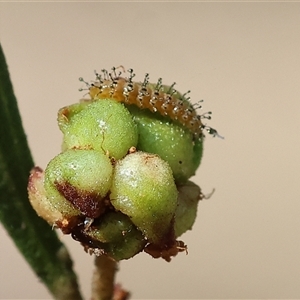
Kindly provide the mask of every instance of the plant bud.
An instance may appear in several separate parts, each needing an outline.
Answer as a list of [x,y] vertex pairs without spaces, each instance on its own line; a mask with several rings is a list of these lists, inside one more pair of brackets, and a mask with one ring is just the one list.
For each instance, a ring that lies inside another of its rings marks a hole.
[[60,109],[58,116],[59,125],[64,135],[63,142],[63,150],[72,148],[83,149],[91,149],[101,151],[116,159],[122,158],[132,146],[136,146],[138,138],[136,125],[133,120],[128,110],[120,103],[111,99],[103,99],[95,101],[83,102]]
[[177,199],[178,193],[174,181],[171,169],[168,164],[157,155],[143,152],[136,152],[126,156],[126,157],[116,162],[110,197],[111,203],[115,208],[131,218],[132,222],[142,231],[149,242],[158,244],[169,238],[174,233],[173,228],[173,219],[177,204]]
[[60,211],[56,209],[56,207],[52,205],[47,198],[47,194],[44,187],[44,173],[42,169],[38,167],[35,167],[31,170],[28,185],[28,194],[30,202],[32,206],[39,216],[45,220],[52,226],[58,222],[63,222],[63,217]]
[[130,258],[142,251],[146,243],[143,235],[135,226],[131,221],[130,218],[119,212],[107,212],[93,223],[90,227],[86,228],[83,227],[75,229],[72,235],[75,239],[80,241],[85,247],[87,251],[97,254],[104,254],[108,255],[117,261]]
[[186,184],[178,186],[178,205],[175,214],[175,220],[174,224],[175,232],[175,236],[178,237],[188,230],[191,230],[196,218],[197,212],[198,203],[202,198],[202,194],[199,186],[190,181],[189,180]]
[[79,215],[83,215],[92,218],[99,216],[104,209],[104,204],[101,200],[105,197],[109,190],[111,185],[113,168],[110,159],[101,152],[90,150],[84,150],[70,149],[58,155],[50,161],[45,171],[45,188],[49,202],[61,212],[63,216],[70,217]]
[[176,183],[184,183],[192,176],[193,176],[200,163],[202,155],[202,139],[195,139],[194,141],[193,135],[190,131],[179,124],[176,124],[168,118],[145,110],[141,110],[133,106],[129,107],[130,112],[134,115],[134,119],[138,126],[139,139],[138,142],[137,149],[145,152],[157,154],[163,159],[168,162],[173,172]]

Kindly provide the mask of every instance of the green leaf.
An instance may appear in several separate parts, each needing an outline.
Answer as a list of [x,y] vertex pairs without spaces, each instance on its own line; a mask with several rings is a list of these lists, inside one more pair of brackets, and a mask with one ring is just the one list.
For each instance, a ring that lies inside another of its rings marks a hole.
[[0,46],[0,154],[0,220],[15,243],[18,248],[39,278],[43,281],[56,299],[82,299],[78,287],[76,276],[72,268],[72,262],[68,253],[65,247],[59,240],[56,234],[47,223],[36,215],[29,202],[27,192],[27,186],[29,173],[34,164],[26,138],[13,89],[9,76],[8,70],[1,45]]

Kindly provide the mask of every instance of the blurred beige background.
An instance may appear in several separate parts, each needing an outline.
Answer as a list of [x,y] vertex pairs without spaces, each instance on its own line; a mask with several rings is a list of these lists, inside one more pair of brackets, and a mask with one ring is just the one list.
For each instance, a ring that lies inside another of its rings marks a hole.
[[[0,34],[28,138],[36,164],[44,168],[49,160],[60,151],[61,134],[56,123],[56,112],[61,107],[75,102],[83,95],[77,90],[83,85],[77,80],[81,76],[88,81],[94,79],[94,71],[121,65],[134,69],[140,81],[147,71],[154,82],[161,76],[168,85],[176,80],[178,89],[183,92],[191,89],[192,102],[205,98],[204,111],[213,110],[213,119],[209,122],[225,139],[206,137],[203,162],[194,180],[206,194],[216,187],[216,192],[211,199],[200,203],[198,217],[193,229],[181,238],[188,244],[189,254],[178,255],[171,263],[153,259],[143,252],[131,260],[121,262],[117,280],[132,292],[133,299],[272,298],[300,298],[300,183],[299,134],[300,98],[300,3],[201,3],[0,3]],[[50,299],[48,292],[31,271],[1,226],[0,228],[0,299]],[[64,239],[72,253],[85,297],[89,298],[92,260],[68,235]]]

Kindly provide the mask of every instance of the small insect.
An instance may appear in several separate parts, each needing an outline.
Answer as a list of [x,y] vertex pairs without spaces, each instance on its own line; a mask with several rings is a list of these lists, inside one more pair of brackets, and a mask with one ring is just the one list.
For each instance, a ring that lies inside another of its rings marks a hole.
[[[142,109],[147,109],[153,112],[157,112],[163,116],[167,116],[173,120],[178,122],[191,131],[195,138],[203,138],[203,129],[214,136],[219,136],[216,130],[202,123],[202,119],[211,119],[211,112],[198,115],[196,110],[201,108],[200,101],[195,104],[190,103],[188,95],[191,91],[181,94],[174,88],[175,82],[170,86],[166,86],[162,84],[162,80],[160,77],[156,84],[149,83],[149,74],[146,72],[143,82],[136,82],[132,80],[135,76],[133,69],[129,69],[127,77],[124,67],[112,67],[112,72],[102,69],[100,74],[95,71],[96,80],[90,84],[86,82],[82,78],[78,78],[88,86],[90,98],[94,100],[108,98],[113,98],[119,102],[130,105],[135,105]],[[122,70],[117,72],[120,68]]]

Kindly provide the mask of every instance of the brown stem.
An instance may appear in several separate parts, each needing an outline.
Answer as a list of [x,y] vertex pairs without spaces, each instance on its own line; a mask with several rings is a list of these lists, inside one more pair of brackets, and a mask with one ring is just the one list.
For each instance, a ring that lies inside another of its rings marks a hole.
[[114,281],[115,273],[117,269],[117,263],[106,255],[95,256],[95,265],[96,267],[93,275],[92,282],[92,300],[112,300],[114,292]]

